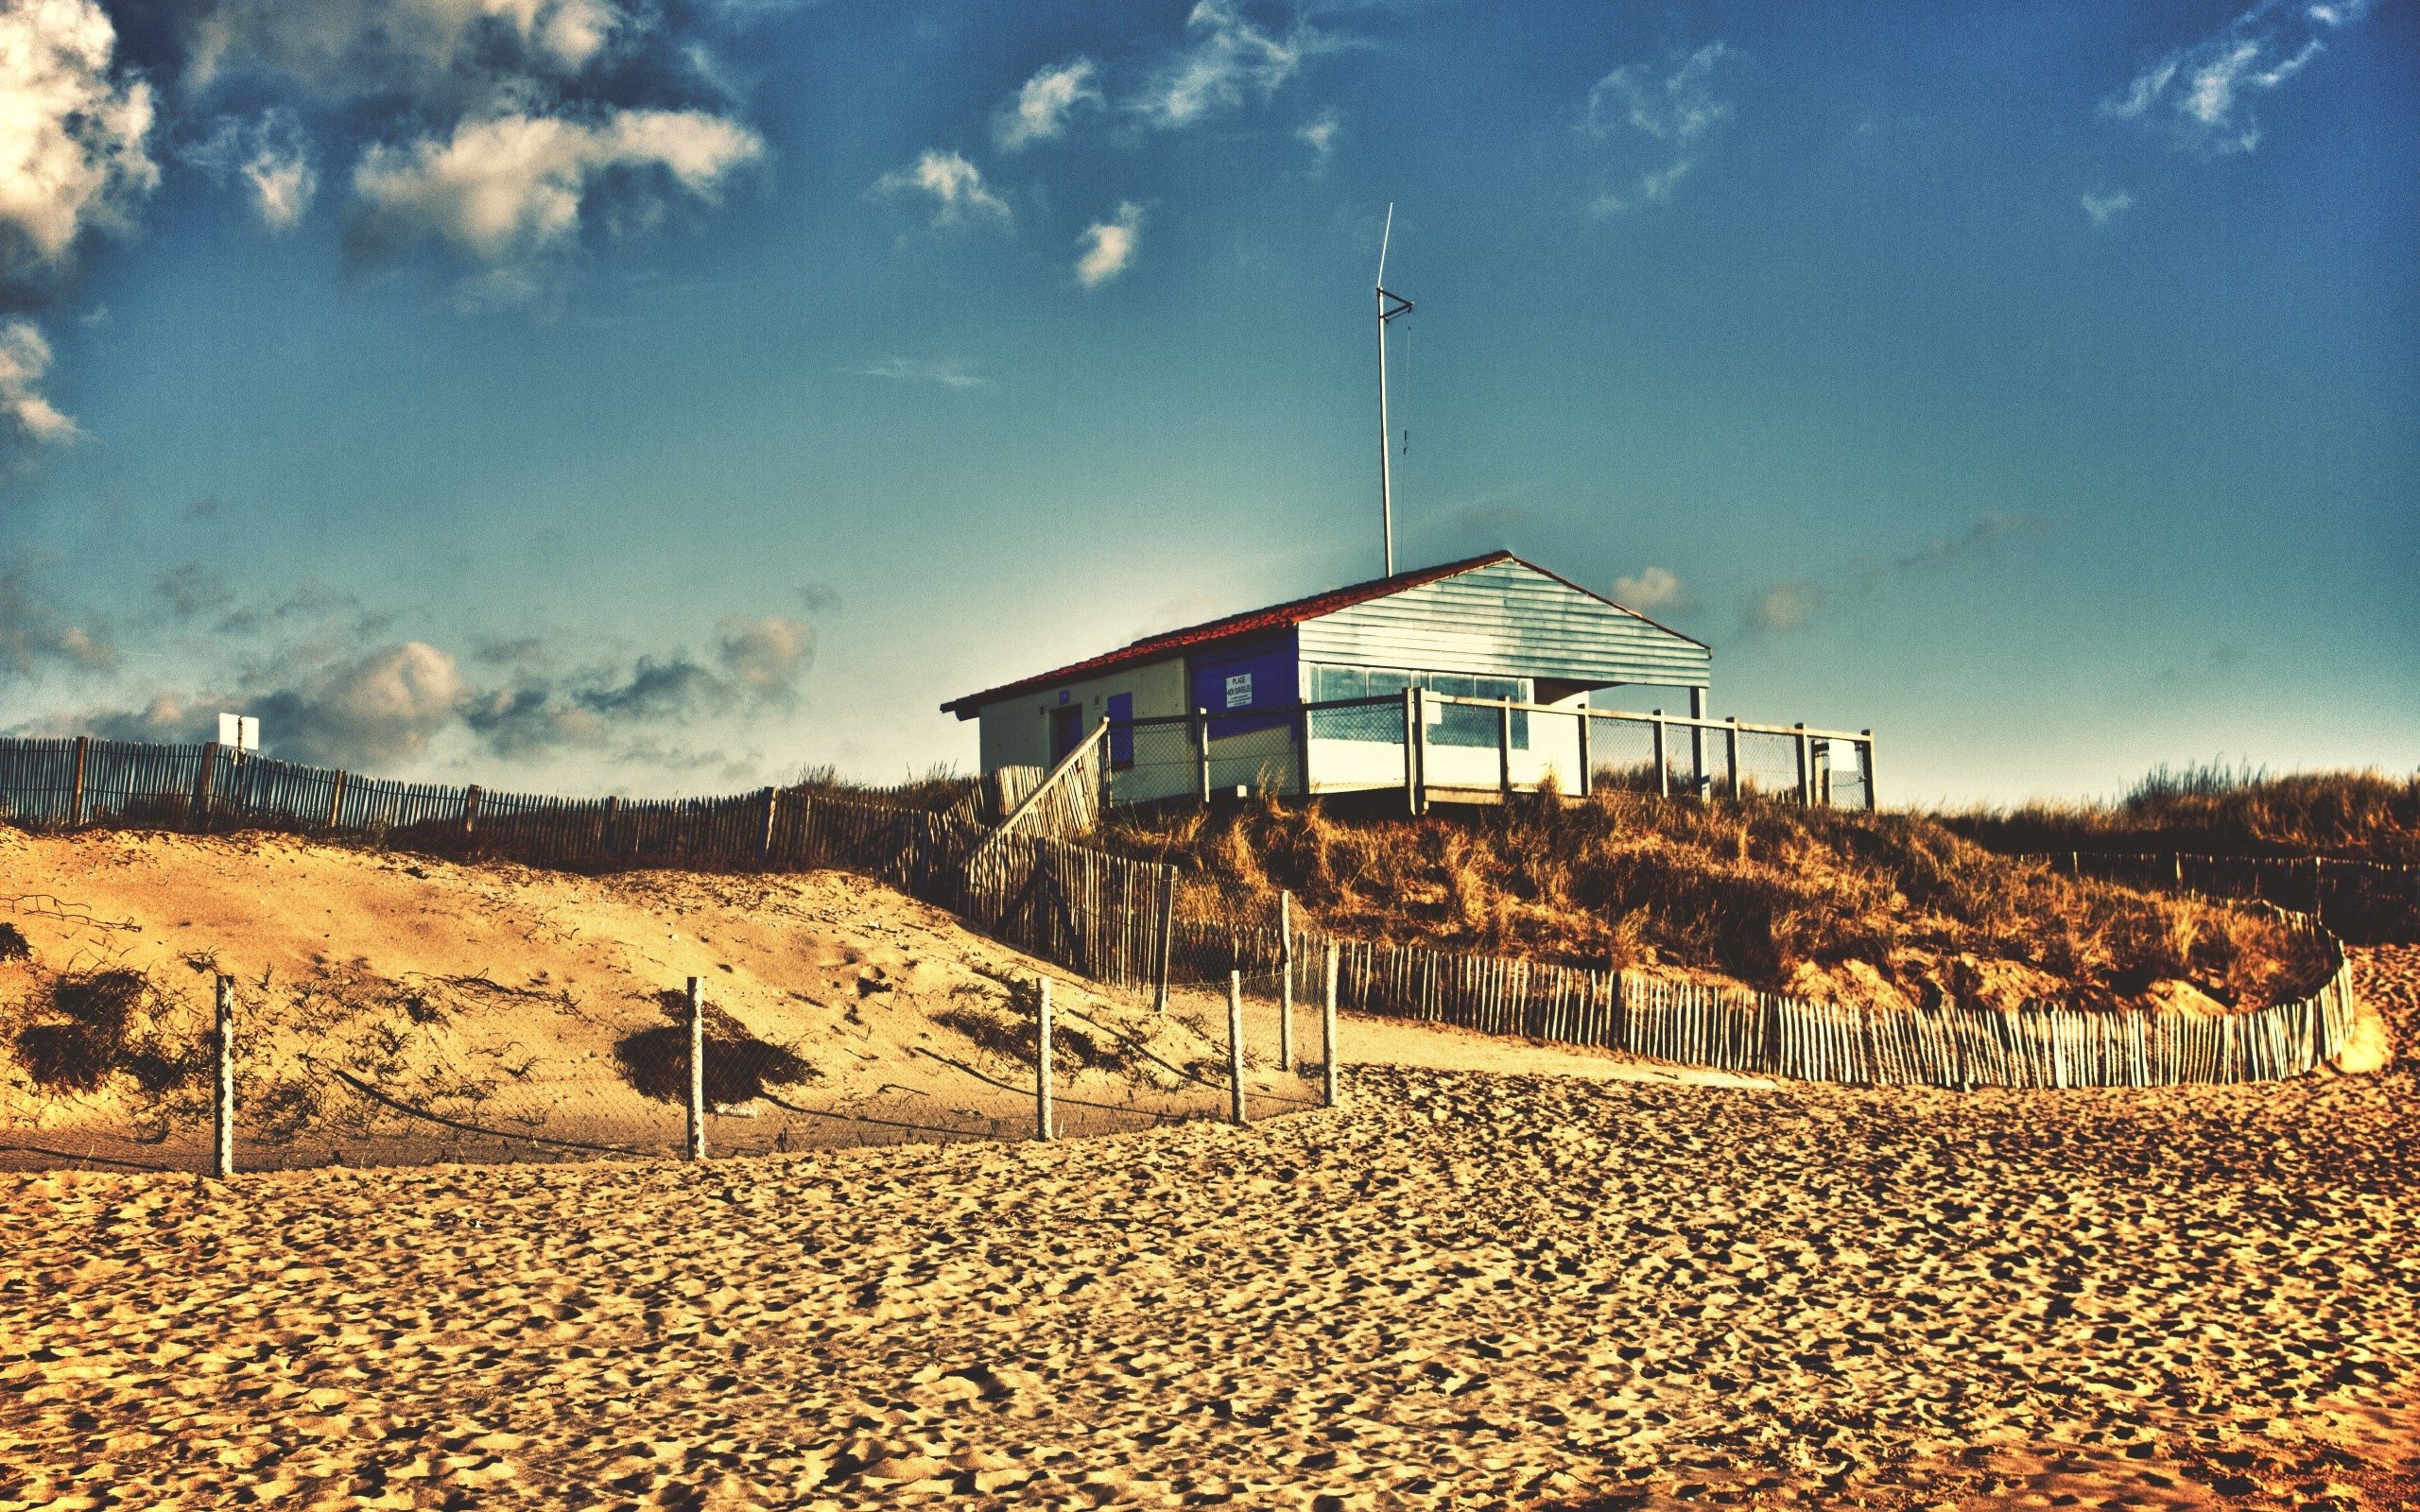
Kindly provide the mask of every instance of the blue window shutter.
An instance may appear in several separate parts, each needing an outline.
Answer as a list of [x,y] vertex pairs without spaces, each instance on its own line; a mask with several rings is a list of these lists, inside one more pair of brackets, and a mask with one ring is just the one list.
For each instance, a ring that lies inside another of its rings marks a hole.
[[1112,724],[1109,738],[1111,766],[1115,768],[1132,767],[1134,761],[1134,732],[1132,725],[1132,694],[1117,693],[1108,696],[1105,713]]

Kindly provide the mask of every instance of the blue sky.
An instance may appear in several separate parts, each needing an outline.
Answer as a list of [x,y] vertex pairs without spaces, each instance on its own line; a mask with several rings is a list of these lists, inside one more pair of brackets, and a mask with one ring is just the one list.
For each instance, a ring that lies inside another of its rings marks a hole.
[[2420,754],[2420,23],[2410,4],[1858,7],[1256,3],[942,5],[609,0],[233,0],[180,6],[19,0],[1,13],[0,252],[0,730],[186,737],[220,707],[261,713],[270,751],[376,771],[574,791],[721,791],[826,761],[874,779],[975,753],[939,701],[1174,625],[1375,575],[1378,558],[1370,281],[1386,204],[1398,205],[1388,282],[1420,305],[1393,327],[1399,558],[1409,566],[1506,546],[1712,643],[1717,713],[1878,730],[1887,799],[1971,800],[2113,792],[2155,762],[2411,767]]

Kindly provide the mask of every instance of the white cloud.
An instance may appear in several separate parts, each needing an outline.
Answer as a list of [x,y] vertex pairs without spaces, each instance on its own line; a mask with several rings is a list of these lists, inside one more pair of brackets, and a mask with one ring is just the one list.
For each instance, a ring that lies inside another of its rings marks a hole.
[[2105,226],[2131,208],[2135,198],[2128,191],[2117,190],[2106,193],[2086,192],[2081,198],[2081,207],[2096,226]]
[[26,279],[66,272],[78,239],[86,229],[128,230],[135,203],[158,184],[159,173],[147,146],[155,113],[151,90],[142,79],[112,77],[116,38],[112,23],[95,0],[11,0],[0,9],[0,278]]
[[346,99],[406,90],[450,109],[498,109],[510,102],[520,77],[560,77],[577,74],[600,60],[616,38],[641,29],[610,0],[226,0],[197,11],[187,26],[187,83],[198,92],[231,75],[281,76],[327,99]]
[[1686,610],[1694,602],[1685,584],[1668,568],[1651,565],[1635,575],[1616,577],[1611,595],[1616,602],[1645,614]]
[[1331,108],[1297,129],[1293,135],[1310,148],[1313,158],[1312,172],[1315,176],[1324,172],[1333,155],[1340,122],[1338,112]]
[[516,114],[460,124],[446,140],[427,138],[404,146],[374,146],[364,153],[352,179],[369,231],[391,240],[435,235],[482,262],[503,266],[560,247],[575,235],[596,179],[615,171],[659,173],[694,196],[712,202],[729,173],[760,156],[764,144],[752,130],[729,119],[700,111],[626,110],[591,121],[554,116]]
[[927,149],[911,168],[886,173],[875,184],[876,192],[893,196],[914,193],[929,195],[935,202],[933,224],[937,227],[952,226],[972,215],[993,218],[1004,226],[1012,219],[1010,206],[988,188],[978,168],[959,153]]
[[2340,0],[2333,4],[2307,5],[2282,0],[2262,0],[2218,32],[2192,44],[2170,51],[2145,67],[2125,87],[2101,101],[2100,112],[2111,117],[2150,121],[2165,127],[2181,147],[2221,156],[2253,150],[2261,131],[2251,104],[2258,95],[2276,90],[2304,71],[2325,49],[2320,34],[2355,23],[2366,13],[2369,0]]
[[817,647],[815,630],[804,620],[779,615],[765,615],[757,618],[727,617],[717,624],[717,658],[734,687],[743,695],[764,704],[785,705],[794,701],[805,673],[811,668]]
[[1098,84],[1098,67],[1091,59],[1080,57],[1065,63],[1039,69],[995,114],[993,127],[994,140],[1004,151],[1016,151],[1033,143],[1054,139],[1064,133],[1069,118],[1080,109],[1100,109],[1106,101]]
[[1714,94],[1713,75],[1738,51],[1719,41],[1686,53],[1676,51],[1656,61],[1627,64],[1607,74],[1590,90],[1582,128],[1590,136],[1617,144],[1630,153],[1651,149],[1656,165],[1636,169],[1632,188],[1605,191],[1591,206],[1599,215],[1616,214],[1640,202],[1668,202],[1678,183],[1694,170],[1709,134],[1733,113],[1731,105]]
[[1745,617],[1750,629],[1763,633],[1787,634],[1802,629],[1810,623],[1823,603],[1823,594],[1815,585],[1802,578],[1770,584],[1751,598]]
[[318,181],[301,122],[289,109],[271,108],[249,123],[236,116],[219,116],[210,135],[184,151],[183,156],[221,183],[240,178],[263,223],[273,231],[288,231],[300,221],[317,193]]
[[1112,220],[1091,224],[1078,239],[1081,249],[1076,265],[1077,281],[1083,288],[1091,289],[1125,271],[1135,254],[1144,216],[1143,207],[1130,201],[1121,203]]
[[51,363],[51,349],[39,328],[29,318],[0,318],[0,455],[15,443],[60,443],[76,439],[79,433],[74,421],[55,408],[36,388]]
[[1127,105],[1150,124],[1165,129],[1180,129],[1256,99],[1265,101],[1299,69],[1305,57],[1324,46],[1323,39],[1300,21],[1282,38],[1250,21],[1233,0],[1199,0],[1186,19],[1187,42],[1165,60],[1147,88]]
[[989,385],[992,380],[977,372],[970,364],[959,359],[931,360],[894,356],[843,370],[851,375],[878,378],[900,382],[930,384],[952,389],[966,389]]

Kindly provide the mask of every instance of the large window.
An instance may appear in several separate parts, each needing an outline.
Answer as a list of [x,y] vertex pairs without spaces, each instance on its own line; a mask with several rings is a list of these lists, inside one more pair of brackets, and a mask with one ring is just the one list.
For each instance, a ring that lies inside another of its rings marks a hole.
[[[1530,679],[1347,666],[1313,665],[1310,681],[1313,701],[1371,697],[1397,698],[1408,687],[1457,697],[1520,702],[1532,699]],[[1497,710],[1432,703],[1428,707],[1428,741],[1441,746],[1494,747],[1497,743]],[[1400,720],[1371,720],[1361,710],[1326,710],[1313,713],[1311,733],[1317,739],[1400,742]],[[1513,748],[1527,749],[1529,742],[1528,713],[1516,709],[1512,715]]]

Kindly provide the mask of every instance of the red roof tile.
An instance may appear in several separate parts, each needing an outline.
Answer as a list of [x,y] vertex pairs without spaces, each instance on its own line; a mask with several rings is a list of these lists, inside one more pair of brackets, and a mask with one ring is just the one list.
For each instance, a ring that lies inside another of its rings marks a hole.
[[1122,667],[1155,661],[1173,653],[1291,627],[1344,608],[1502,561],[1519,559],[1509,551],[1500,550],[1479,557],[1407,572],[1341,588],[1292,601],[1143,638],[1122,648],[1047,672],[954,699],[940,706],[942,712],[957,713],[961,720],[976,717],[982,704]]

